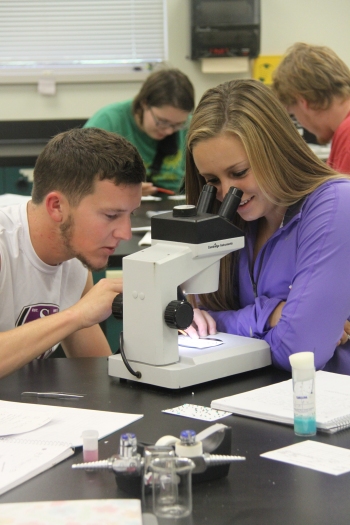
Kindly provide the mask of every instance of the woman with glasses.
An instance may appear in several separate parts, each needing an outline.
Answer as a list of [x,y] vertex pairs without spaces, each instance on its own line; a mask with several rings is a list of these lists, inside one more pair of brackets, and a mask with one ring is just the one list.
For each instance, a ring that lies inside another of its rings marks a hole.
[[245,247],[222,259],[219,288],[217,292],[196,297],[195,322],[187,331],[193,338],[217,331],[263,339],[270,345],[273,365],[290,371],[289,355],[300,351],[312,351],[315,355],[315,367],[321,369],[350,375],[350,323],[345,319],[350,319],[350,247],[347,235],[350,221],[350,177],[336,172],[317,158],[299,134],[285,109],[269,87],[256,80],[237,80],[222,84],[209,90],[204,94],[195,111],[188,131],[186,175],[186,192],[189,204],[196,204],[203,185],[208,184],[217,189],[213,212],[217,210],[231,186],[239,188],[243,193],[235,219],[236,224],[244,231]]
[[101,109],[86,122],[85,127],[96,127],[117,133],[130,141],[138,150],[145,164],[147,173],[147,182],[143,183],[143,195],[154,194],[160,188],[176,193],[180,190],[184,176],[184,158],[186,134],[186,129],[190,115],[194,107],[194,88],[187,76],[177,69],[163,69],[150,74],[142,86],[140,91],[134,99],[107,105]]

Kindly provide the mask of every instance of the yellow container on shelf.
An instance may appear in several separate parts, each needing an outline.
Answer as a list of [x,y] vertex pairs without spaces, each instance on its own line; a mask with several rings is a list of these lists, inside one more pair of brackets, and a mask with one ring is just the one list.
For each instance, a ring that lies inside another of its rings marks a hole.
[[258,57],[254,60],[253,71],[253,78],[259,80],[268,85],[272,84],[272,74],[281,61],[283,57],[282,55],[267,55]]

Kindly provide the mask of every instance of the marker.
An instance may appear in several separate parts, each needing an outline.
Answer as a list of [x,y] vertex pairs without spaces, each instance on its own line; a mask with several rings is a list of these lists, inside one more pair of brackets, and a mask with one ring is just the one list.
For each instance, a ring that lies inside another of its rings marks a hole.
[[163,188],[157,187],[156,188],[157,192],[164,193],[170,195],[175,195],[175,192],[171,190]]

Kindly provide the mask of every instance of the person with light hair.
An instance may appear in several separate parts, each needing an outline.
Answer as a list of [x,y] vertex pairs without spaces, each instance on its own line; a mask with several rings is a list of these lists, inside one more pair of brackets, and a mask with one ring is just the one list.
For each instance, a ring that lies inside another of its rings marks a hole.
[[288,49],[286,55],[273,74],[272,89],[290,114],[294,116],[301,126],[316,136],[319,143],[324,144],[331,142],[330,155],[327,162],[334,169],[343,173],[350,173],[350,69],[329,47],[310,45],[303,43],[297,43]]
[[234,186],[244,192],[234,221],[245,237],[245,247],[222,259],[218,292],[188,297],[195,307],[194,324],[186,330],[191,337],[205,336],[217,331],[265,340],[270,346],[273,365],[290,371],[289,356],[300,351],[314,351],[316,367],[350,375],[350,323],[346,322],[350,315],[350,245],[346,234],[350,223],[350,177],[337,172],[317,158],[300,135],[285,109],[269,87],[256,80],[235,80],[207,90],[194,112],[188,134],[185,184],[188,204],[196,204],[203,186],[207,183],[217,189],[213,212],[217,211],[230,187]]

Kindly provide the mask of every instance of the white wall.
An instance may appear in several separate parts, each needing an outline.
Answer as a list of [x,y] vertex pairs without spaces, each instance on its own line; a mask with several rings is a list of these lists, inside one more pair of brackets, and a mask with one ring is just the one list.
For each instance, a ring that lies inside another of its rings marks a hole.
[[[262,17],[261,40],[261,55],[283,54],[288,46],[297,41],[302,41],[313,44],[330,46],[350,67],[350,0],[261,0]],[[112,83],[58,84],[56,96],[46,96],[38,94],[36,85],[0,85],[0,120],[23,120],[87,118],[103,105],[135,96],[140,86],[138,82],[127,82]],[[167,0],[168,8],[169,50],[169,65],[180,69],[186,73],[195,85],[197,101],[206,89],[223,81],[231,79],[234,75],[224,74],[202,74],[199,62],[187,59],[189,52],[190,26],[190,0]]]

